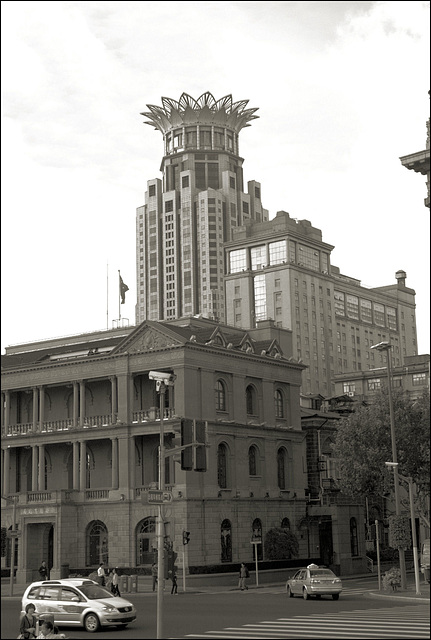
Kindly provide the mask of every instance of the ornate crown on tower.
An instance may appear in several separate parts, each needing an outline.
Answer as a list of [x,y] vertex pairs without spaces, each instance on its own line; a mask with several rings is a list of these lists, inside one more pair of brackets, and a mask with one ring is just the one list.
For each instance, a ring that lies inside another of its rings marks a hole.
[[249,101],[244,100],[233,103],[231,94],[225,96],[217,101],[210,92],[205,92],[196,100],[187,93],[183,93],[178,101],[162,96],[162,106],[146,104],[149,110],[140,114],[150,119],[144,123],[149,124],[164,133],[172,128],[194,124],[208,124],[228,127],[237,132],[249,125],[249,121],[260,117],[253,114],[259,109],[245,109]]

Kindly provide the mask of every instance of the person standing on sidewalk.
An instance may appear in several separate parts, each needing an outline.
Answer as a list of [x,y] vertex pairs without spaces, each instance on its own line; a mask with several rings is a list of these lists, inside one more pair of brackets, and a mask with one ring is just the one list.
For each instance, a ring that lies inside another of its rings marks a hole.
[[248,586],[246,584],[246,580],[249,576],[249,572],[247,567],[246,567],[244,563],[241,563],[239,578],[239,582],[240,590],[245,591],[243,590],[248,590]]
[[45,580],[49,579],[49,575],[48,568],[45,561],[43,560],[39,569],[40,578],[41,580]]
[[174,594],[178,595],[177,577],[175,572],[173,572],[171,577],[172,583],[171,595],[172,594],[176,593]]
[[154,593],[157,582],[158,570],[157,564],[155,563],[154,563],[152,565],[152,590]]
[[122,597],[119,591],[119,577],[117,572],[117,568],[114,568],[112,572],[112,579],[111,590],[112,594],[118,597]]

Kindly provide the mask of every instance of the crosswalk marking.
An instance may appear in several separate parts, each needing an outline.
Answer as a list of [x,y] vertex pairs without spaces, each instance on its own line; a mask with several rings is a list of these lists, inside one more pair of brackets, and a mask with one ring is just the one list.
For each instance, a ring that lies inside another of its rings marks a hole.
[[227,627],[221,630],[209,630],[203,634],[187,634],[184,638],[195,638],[208,639],[212,638],[227,639],[244,639],[257,640],[285,638],[308,638],[317,640],[321,638],[346,640],[348,638],[354,640],[382,640],[389,639],[416,640],[429,639],[429,609],[427,605],[407,605],[396,608],[385,608],[369,610],[357,610],[336,613],[303,615],[245,624],[240,627]]

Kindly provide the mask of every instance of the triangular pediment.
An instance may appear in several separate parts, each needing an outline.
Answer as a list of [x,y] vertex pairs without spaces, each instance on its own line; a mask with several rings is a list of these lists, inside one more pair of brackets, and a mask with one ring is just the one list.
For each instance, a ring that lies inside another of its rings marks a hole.
[[185,340],[168,329],[164,326],[162,327],[156,322],[146,321],[138,326],[135,331],[126,338],[112,353],[124,353],[126,352],[130,354],[155,351],[176,347],[184,344]]

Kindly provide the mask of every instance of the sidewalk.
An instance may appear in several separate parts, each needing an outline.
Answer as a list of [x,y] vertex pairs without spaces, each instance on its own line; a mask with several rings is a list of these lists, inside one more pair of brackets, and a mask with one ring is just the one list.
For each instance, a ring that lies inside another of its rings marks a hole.
[[[407,571],[407,589],[393,592],[379,591],[377,574],[373,574],[375,579],[375,591],[368,593],[367,597],[389,598],[404,601],[430,602],[430,585],[424,581],[422,573],[420,576],[420,595],[416,593],[414,572]],[[217,584],[211,576],[199,575],[186,576],[186,593],[214,593],[229,590],[238,591],[237,575],[221,574]],[[122,595],[126,600],[129,596],[144,595],[150,596],[154,595],[152,589],[152,576],[138,576],[138,591],[131,593],[120,589]],[[248,586],[250,590],[280,587],[284,587],[285,580],[273,582],[260,582],[258,586],[254,582],[253,572]],[[1,578],[1,598],[10,597],[10,578]],[[13,584],[13,597],[21,599],[27,585],[21,585]],[[357,575],[341,576],[343,583],[347,585],[349,581],[365,577],[370,577],[370,573]],[[170,596],[172,583],[167,579],[164,594]],[[178,576],[178,594],[183,593],[182,577]],[[259,574],[260,579],[264,577]]]

